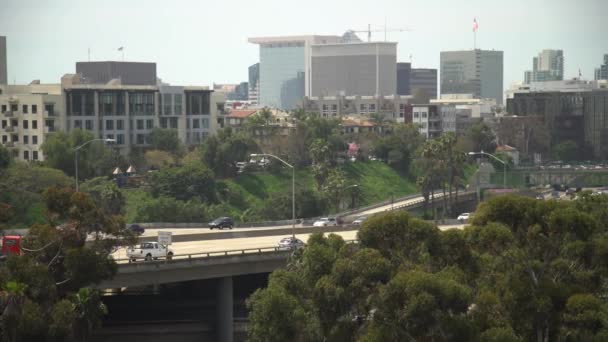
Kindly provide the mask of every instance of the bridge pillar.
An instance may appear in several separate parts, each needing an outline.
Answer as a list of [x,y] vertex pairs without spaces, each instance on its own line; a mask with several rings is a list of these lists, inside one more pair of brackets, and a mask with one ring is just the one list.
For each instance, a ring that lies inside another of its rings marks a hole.
[[218,280],[216,309],[217,315],[217,340],[220,342],[232,342],[234,333],[233,324],[233,282],[232,277],[225,277]]

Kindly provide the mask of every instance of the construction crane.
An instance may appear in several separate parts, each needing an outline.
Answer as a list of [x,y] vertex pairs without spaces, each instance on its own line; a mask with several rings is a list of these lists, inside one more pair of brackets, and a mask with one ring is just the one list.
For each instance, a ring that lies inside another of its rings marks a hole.
[[348,32],[355,33],[367,33],[368,41],[369,42],[371,42],[371,36],[372,32],[384,32],[385,34],[385,42],[386,40],[386,33],[389,32],[404,32],[409,31],[411,30],[407,28],[389,29],[385,26],[384,25],[384,29],[378,30],[372,30],[371,28],[371,24],[368,24],[368,29],[366,30],[348,30]]

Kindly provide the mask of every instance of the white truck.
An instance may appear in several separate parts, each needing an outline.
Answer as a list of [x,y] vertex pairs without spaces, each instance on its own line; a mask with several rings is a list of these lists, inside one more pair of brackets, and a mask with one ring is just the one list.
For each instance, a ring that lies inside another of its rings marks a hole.
[[138,259],[143,259],[146,261],[156,260],[159,258],[166,258],[170,260],[173,255],[173,251],[169,249],[164,245],[157,242],[142,242],[138,248],[131,247],[127,249],[127,256],[130,262],[136,261]]

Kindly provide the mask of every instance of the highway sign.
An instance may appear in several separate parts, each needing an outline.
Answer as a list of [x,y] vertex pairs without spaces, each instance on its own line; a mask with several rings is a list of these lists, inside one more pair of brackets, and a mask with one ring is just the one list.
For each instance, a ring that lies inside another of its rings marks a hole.
[[159,231],[158,234],[158,242],[166,246],[172,244],[172,234],[171,232]]

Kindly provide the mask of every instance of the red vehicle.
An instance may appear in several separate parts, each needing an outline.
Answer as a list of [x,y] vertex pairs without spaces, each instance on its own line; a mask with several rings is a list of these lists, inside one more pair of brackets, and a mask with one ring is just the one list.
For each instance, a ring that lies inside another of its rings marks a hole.
[[21,241],[22,237],[20,236],[6,236],[2,237],[2,243],[1,252],[0,254],[5,255],[18,255],[22,254],[21,245]]

